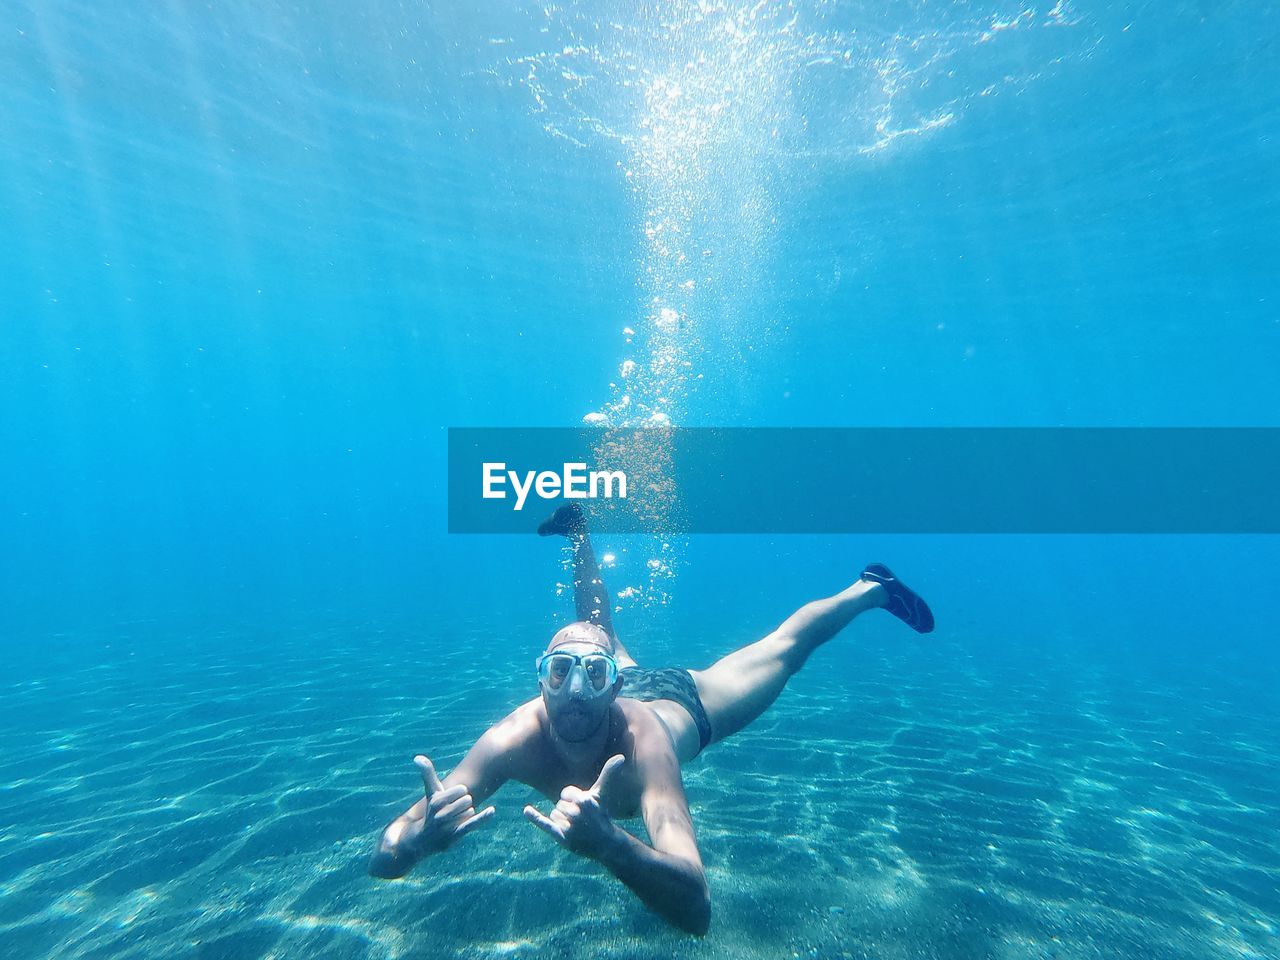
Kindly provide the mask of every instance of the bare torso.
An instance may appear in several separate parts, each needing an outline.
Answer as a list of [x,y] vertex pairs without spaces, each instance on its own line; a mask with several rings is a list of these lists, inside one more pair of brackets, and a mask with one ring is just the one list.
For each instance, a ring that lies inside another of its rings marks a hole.
[[692,720],[683,708],[671,701],[644,702],[622,698],[615,701],[610,713],[610,729],[601,755],[576,769],[568,765],[552,741],[549,721],[542,699],[536,698],[516,709],[507,719],[514,724],[512,748],[506,754],[508,776],[533,788],[552,800],[558,800],[565,786],[588,787],[598,776],[603,759],[616,754],[622,754],[627,761],[612,780],[606,802],[609,814],[616,818],[638,817],[643,784],[638,771],[642,768],[633,762],[639,745],[647,754],[666,753],[678,764],[679,758],[669,724],[684,732],[678,715],[670,719],[663,715],[677,710],[692,728]]

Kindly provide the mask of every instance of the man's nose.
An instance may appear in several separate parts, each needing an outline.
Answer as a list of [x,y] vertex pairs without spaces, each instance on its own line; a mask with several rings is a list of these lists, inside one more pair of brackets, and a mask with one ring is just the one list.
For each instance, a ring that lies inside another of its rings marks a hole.
[[572,695],[581,693],[584,689],[586,680],[584,668],[579,664],[577,664],[571,669],[568,684],[568,692]]

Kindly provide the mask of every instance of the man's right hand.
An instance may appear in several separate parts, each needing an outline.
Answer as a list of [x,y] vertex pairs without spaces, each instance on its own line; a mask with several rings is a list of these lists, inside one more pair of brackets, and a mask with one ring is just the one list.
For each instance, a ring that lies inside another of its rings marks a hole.
[[461,783],[445,789],[427,756],[418,755],[413,759],[422,777],[425,798],[387,827],[370,865],[370,872],[376,876],[390,878],[402,876],[422,857],[448,849],[458,838],[494,817],[495,809],[492,805],[477,814],[468,787]]
[[466,785],[461,784],[445,789],[437,775],[432,763],[426,756],[420,755],[413,759],[422,776],[426,808],[423,819],[412,823],[408,828],[411,834],[410,843],[419,856],[444,850],[459,838],[493,817],[496,808],[491,806],[478,813],[474,809],[473,800]]

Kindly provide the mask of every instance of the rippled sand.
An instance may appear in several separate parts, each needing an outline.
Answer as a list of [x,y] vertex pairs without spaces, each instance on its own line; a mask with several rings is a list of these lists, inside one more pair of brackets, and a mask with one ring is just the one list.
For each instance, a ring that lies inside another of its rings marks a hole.
[[[380,826],[416,796],[411,754],[424,750],[447,769],[487,724],[530,695],[537,628],[496,637],[480,623],[433,634],[372,626],[192,635],[150,624],[115,628],[102,638],[52,638],[0,685],[0,957],[629,957],[1014,958],[1270,958],[1280,956],[1280,745],[1268,680],[1167,669],[1155,674],[1119,657],[1099,662],[1026,649],[1015,657],[970,637],[906,642],[885,620],[855,628],[816,656],[767,717],[686,768],[686,784],[713,893],[714,925],[705,941],[673,933],[597,866],[563,853],[519,815],[531,792],[510,784],[496,795],[497,822],[399,883],[376,882],[365,876],[365,859]],[[712,635],[701,640],[709,652],[731,644]],[[629,644],[644,663],[644,638]]]

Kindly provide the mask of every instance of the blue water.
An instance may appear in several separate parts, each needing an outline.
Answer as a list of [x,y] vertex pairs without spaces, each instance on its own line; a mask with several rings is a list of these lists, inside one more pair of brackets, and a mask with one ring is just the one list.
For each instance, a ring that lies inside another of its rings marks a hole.
[[494,827],[395,885],[367,879],[364,859],[381,825],[415,797],[414,752],[451,767],[486,726],[536,692],[531,659],[571,610],[562,555],[546,540],[445,534],[445,429],[451,426],[577,426],[585,416],[723,426],[1280,426],[1280,96],[1280,10],[1261,3],[921,3],[489,5],[482,13],[391,5],[103,5],[0,2],[0,663],[0,955],[7,957],[529,956],[578,950],[596,957],[1280,957],[1275,537],[850,536],[618,537],[602,543],[620,631],[640,662],[700,667],[771,630],[801,602],[844,588],[869,559],[887,560],[930,598],[940,629],[924,640],[871,613],[818,653],[769,714],[683,771],[714,904],[711,934],[698,941],[671,931],[595,865],[554,849],[518,815],[530,792],[504,787]]

